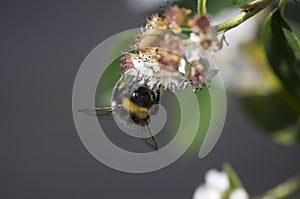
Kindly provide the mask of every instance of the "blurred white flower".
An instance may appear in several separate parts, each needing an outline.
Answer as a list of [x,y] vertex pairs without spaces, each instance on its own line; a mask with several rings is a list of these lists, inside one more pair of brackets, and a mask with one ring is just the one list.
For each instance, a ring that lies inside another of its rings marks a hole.
[[193,194],[193,199],[220,199],[222,198],[222,194],[229,189],[230,185],[228,177],[226,173],[225,172],[212,169],[207,172],[205,176],[205,184],[200,185],[195,191],[194,196]]
[[[193,197],[193,199],[249,199],[249,196],[245,189],[241,187],[233,189],[234,188],[230,186],[230,183],[228,175],[223,171],[219,171],[215,169],[211,169],[206,173],[205,178],[205,183],[200,185],[195,191]],[[263,198],[266,199],[271,199],[269,198]]]
[[[242,48],[242,44],[252,41],[255,39],[259,27],[258,22],[260,18],[263,13],[257,15],[236,27],[230,30],[225,33],[225,38],[229,45],[228,46],[224,44],[222,49],[214,55],[214,60],[219,68],[225,83],[228,88],[234,91],[237,91],[242,94],[246,94],[255,90],[260,89],[265,91],[269,89],[269,84],[264,83],[266,79],[265,75],[262,72],[261,66],[258,65],[249,54],[246,54],[245,48]],[[213,18],[213,22],[217,24],[225,20],[236,15],[241,11],[238,9],[229,9],[223,11]],[[256,56],[257,60],[260,57]]]
[[193,32],[191,33],[190,34],[190,42],[195,43],[200,43],[201,41],[201,37],[195,33]]
[[[229,45],[223,45],[223,48],[215,54],[214,59],[217,65],[220,69],[226,85],[231,89],[235,90],[246,89],[254,86],[257,84],[259,77],[258,72],[252,67],[244,53],[240,50],[240,45],[245,42],[254,39],[257,28],[256,24],[254,19],[250,19],[235,28],[230,30],[225,33],[226,39]],[[228,19],[236,15],[240,12],[240,9],[226,9],[221,12],[216,16],[213,17],[213,23],[218,24],[225,21],[223,19]]]
[[221,199],[221,192],[220,192],[217,190],[211,187],[204,185],[202,185],[198,187],[195,191],[193,197],[193,199]]
[[248,194],[245,190],[241,188],[238,188],[234,190],[230,193],[229,199],[249,199],[249,195]]
[[188,45],[185,49],[185,56],[188,62],[190,63],[194,61],[197,61],[201,59],[201,57],[204,57],[203,51],[199,45],[195,44],[190,44],[192,45]]
[[227,191],[225,190],[229,189],[230,185],[228,177],[226,173],[222,171],[220,171],[213,169],[214,170],[209,170],[206,174],[205,179],[206,185],[222,192]]

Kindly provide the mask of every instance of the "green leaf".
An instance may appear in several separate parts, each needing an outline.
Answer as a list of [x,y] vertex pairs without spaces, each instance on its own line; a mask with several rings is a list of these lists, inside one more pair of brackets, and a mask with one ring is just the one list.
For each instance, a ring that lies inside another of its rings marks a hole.
[[300,36],[300,24],[294,21],[289,20],[288,23],[291,27],[298,39]]
[[229,179],[230,185],[230,189],[233,189],[231,190],[238,188],[244,188],[244,187],[238,176],[231,166],[231,165],[227,163],[223,166],[223,170],[227,175]]
[[98,83],[98,84],[96,92],[96,105],[97,107],[110,106],[111,100],[112,91],[116,83],[120,77],[121,76],[120,67],[121,62],[122,64],[121,57],[117,57],[114,61],[111,62],[105,71],[100,80]]
[[299,102],[288,92],[282,89],[264,95],[246,96],[240,99],[251,118],[267,131],[264,131],[267,133],[277,142],[284,145],[299,144],[300,142],[300,124],[299,120],[300,110]]
[[299,101],[300,99],[300,43],[298,39],[284,19],[281,14],[280,10],[276,9],[273,13],[270,14],[264,26],[263,31],[263,43],[267,56],[269,62],[276,75],[278,76],[282,83]]
[[292,124],[280,130],[276,131],[275,131],[273,136],[275,140],[283,144],[288,145],[293,144],[298,142],[299,144],[300,136],[300,125],[299,121]]
[[130,51],[130,47],[132,40],[136,35],[139,31],[137,30],[131,30],[129,31],[123,32],[116,37],[114,39],[112,43],[111,44],[110,48],[107,48],[108,54],[107,60],[111,60],[111,62],[107,65],[109,66],[98,66],[101,67],[106,67],[106,69],[103,74],[100,80],[99,80],[96,92],[96,107],[110,106],[111,104],[112,91],[116,83],[119,79],[121,75],[121,71],[120,67],[122,54],[121,52],[128,52]]
[[[200,112],[200,118],[201,118],[198,129],[197,134],[192,144],[189,149],[185,154],[184,158],[192,158],[199,154],[199,150],[206,135],[209,125],[211,121],[211,101],[208,87],[203,87],[203,89],[199,91],[195,94],[197,98]],[[166,99],[167,103],[166,106],[169,111],[166,124],[168,135],[168,139],[172,139],[176,134],[178,130],[181,120],[181,110],[180,105],[175,96],[171,95],[172,96],[163,96],[163,98],[167,97]],[[187,140],[192,136],[195,130],[192,126],[189,128],[185,128],[186,132],[185,136]],[[181,143],[178,143],[177,150],[181,150],[183,146]],[[185,89],[191,89],[190,87]],[[194,122],[191,119],[190,122]],[[186,100],[189,101],[188,97]]]

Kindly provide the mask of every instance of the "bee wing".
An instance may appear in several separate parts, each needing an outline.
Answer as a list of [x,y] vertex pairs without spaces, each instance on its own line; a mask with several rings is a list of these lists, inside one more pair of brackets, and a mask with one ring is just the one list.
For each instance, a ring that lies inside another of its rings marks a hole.
[[102,119],[109,118],[111,118],[112,114],[113,111],[117,109],[114,107],[103,107],[99,108],[98,107],[94,108],[91,108],[81,109],[77,111],[82,112],[92,116],[96,116]]
[[220,70],[215,69],[210,70],[207,74],[206,79],[206,80],[210,80],[214,77],[216,76],[219,71]]
[[142,129],[142,133],[148,137],[142,139],[146,142],[146,144],[149,146],[155,151],[159,150],[158,149],[158,146],[156,141],[154,137],[153,137],[151,132],[148,126],[147,122],[145,122],[145,124]]

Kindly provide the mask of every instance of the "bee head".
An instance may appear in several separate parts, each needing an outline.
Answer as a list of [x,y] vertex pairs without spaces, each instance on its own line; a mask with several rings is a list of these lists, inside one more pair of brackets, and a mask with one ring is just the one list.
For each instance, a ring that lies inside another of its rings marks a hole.
[[154,104],[153,93],[148,87],[144,86],[141,86],[134,90],[131,95],[130,100],[131,101],[135,104],[141,107],[149,108]]

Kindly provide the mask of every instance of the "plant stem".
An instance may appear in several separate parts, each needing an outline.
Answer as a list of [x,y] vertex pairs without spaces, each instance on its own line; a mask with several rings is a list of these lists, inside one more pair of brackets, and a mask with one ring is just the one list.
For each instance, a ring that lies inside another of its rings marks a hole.
[[206,2],[206,0],[198,0],[198,14],[207,15]]
[[[218,25],[217,26],[218,33],[229,30],[239,25],[259,12],[275,1],[276,0],[256,0],[242,6],[241,8],[243,9],[241,13],[238,15]],[[286,0],[282,0],[284,1]]]
[[280,0],[278,7],[280,10],[282,14],[283,14],[286,2],[286,0]]
[[300,188],[300,175],[297,176],[293,178],[291,178],[275,187],[266,192],[265,194],[258,196],[253,197],[252,199],[261,199],[265,197],[266,198],[268,197],[274,199],[280,199],[288,197],[290,195],[296,191]]

